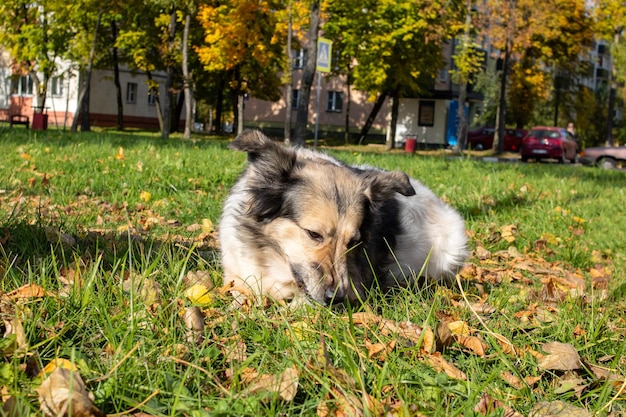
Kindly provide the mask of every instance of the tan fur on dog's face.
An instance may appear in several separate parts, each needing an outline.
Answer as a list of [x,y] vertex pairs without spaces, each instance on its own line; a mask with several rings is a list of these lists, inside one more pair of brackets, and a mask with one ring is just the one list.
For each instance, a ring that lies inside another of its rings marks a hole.
[[350,265],[355,251],[359,251],[361,235],[360,228],[364,218],[366,185],[363,180],[344,168],[328,164],[307,164],[297,174],[298,184],[288,191],[285,204],[290,208],[288,216],[275,219],[266,225],[265,232],[275,238],[289,262],[290,266],[298,287],[309,297],[321,303],[329,303],[334,300],[353,299],[362,293],[363,289],[358,276],[350,276],[359,273]]

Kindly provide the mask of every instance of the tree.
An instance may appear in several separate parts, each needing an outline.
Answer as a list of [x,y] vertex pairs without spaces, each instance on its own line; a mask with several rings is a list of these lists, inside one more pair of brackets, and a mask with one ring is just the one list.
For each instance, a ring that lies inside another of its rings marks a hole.
[[478,44],[474,40],[475,37],[472,28],[472,0],[466,0],[465,21],[463,33],[458,47],[453,57],[455,68],[452,72],[452,80],[459,85],[458,110],[457,143],[455,147],[457,152],[462,152],[466,145],[468,123],[466,118],[465,105],[467,97],[467,87],[474,74],[479,71],[484,60],[484,55],[480,52]]
[[299,102],[297,108],[296,122],[292,144],[296,146],[304,146],[306,138],[309,111],[310,92],[313,82],[316,70],[317,50],[318,32],[320,21],[320,0],[312,0],[310,6],[310,16],[308,33],[306,41],[306,54],[305,63],[300,86]]
[[90,113],[90,98],[91,80],[98,36],[102,15],[102,9],[98,13],[95,27],[93,33],[93,40],[89,55],[87,70],[83,81],[83,85],[79,94],[79,102],[78,107],[79,111],[75,115],[71,127],[71,132],[76,132],[80,114],[81,126],[81,131],[90,131],[90,123],[89,119]]
[[[372,98],[388,95],[392,96],[392,120],[397,119],[398,99],[404,96],[426,95],[434,83],[434,76],[443,66],[442,43],[458,32],[463,26],[464,9],[462,0],[455,0],[450,2],[421,0],[409,2],[399,0],[380,2],[373,0],[348,0],[340,2],[329,2],[327,10],[328,18],[323,27],[326,36],[336,42],[335,46],[342,56],[341,63],[354,63],[354,68],[350,71],[355,89],[369,92]],[[392,121],[389,148],[394,146],[395,126]]]
[[63,57],[74,34],[73,29],[68,23],[68,14],[72,11],[72,7],[67,7],[65,3],[52,1],[40,4],[34,2],[19,0],[3,0],[0,4],[0,44],[10,52],[16,69],[30,75],[35,87],[36,95],[35,106],[36,112],[44,111],[49,80],[57,69],[57,60]]
[[243,114],[243,100],[245,94],[251,94],[262,99],[277,101],[280,97],[280,82],[279,72],[284,68],[284,47],[282,41],[285,34],[276,32],[278,20],[275,11],[281,8],[280,2],[258,2],[247,0],[228,0],[218,6],[204,5],[200,7],[198,18],[204,30],[204,44],[195,48],[205,69],[210,72],[222,72],[230,89],[237,131],[243,128],[240,118]]
[[[593,36],[593,23],[590,18],[584,0],[552,0],[547,2],[542,0],[487,0],[479,4],[483,32],[489,39],[493,47],[499,51],[502,64],[500,83],[500,95],[498,115],[496,119],[496,134],[494,140],[494,146],[499,152],[503,152],[503,141],[506,116],[506,93],[508,86],[508,77],[513,63],[528,59],[523,65],[524,70],[529,69],[533,72],[540,68],[551,68],[559,72],[567,71],[579,62],[580,58],[589,47]],[[534,90],[539,94],[542,90],[542,86],[538,85]],[[535,77],[530,80],[542,81],[542,77]]]
[[608,42],[611,47],[612,66],[610,75],[609,92],[609,103],[607,113],[607,125],[606,141],[609,145],[613,145],[613,119],[615,96],[618,91],[618,86],[621,85],[620,93],[622,100],[626,99],[626,53],[626,45],[623,40],[624,30],[626,27],[626,12],[623,2],[618,0],[601,0],[595,3],[594,14],[598,36],[602,39]]

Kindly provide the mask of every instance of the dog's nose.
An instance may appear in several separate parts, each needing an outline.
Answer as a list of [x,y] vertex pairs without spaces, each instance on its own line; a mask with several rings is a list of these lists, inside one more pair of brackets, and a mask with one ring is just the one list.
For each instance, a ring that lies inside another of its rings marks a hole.
[[346,294],[345,290],[338,287],[336,288],[330,288],[326,289],[325,294],[325,300],[326,304],[339,304],[344,302]]

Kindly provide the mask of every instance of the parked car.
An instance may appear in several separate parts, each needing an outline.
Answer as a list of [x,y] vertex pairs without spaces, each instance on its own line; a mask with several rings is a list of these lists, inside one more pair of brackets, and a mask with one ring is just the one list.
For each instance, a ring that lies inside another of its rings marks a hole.
[[532,128],[522,140],[521,149],[521,158],[525,163],[529,159],[534,159],[538,161],[542,159],[555,159],[561,163],[567,159],[573,163],[576,162],[578,146],[573,136],[563,128],[555,127],[538,126]]
[[[481,150],[491,149],[493,145],[495,133],[495,129],[488,127],[480,127],[482,128],[475,129],[468,132],[468,146],[470,149]],[[513,129],[507,128],[505,130],[504,145],[504,150],[506,151],[519,152],[521,142],[527,131],[523,129]]]
[[588,165],[593,165],[608,169],[622,168],[626,167],[626,146],[622,146],[618,147],[591,147],[583,149],[580,153],[579,161],[583,164]]

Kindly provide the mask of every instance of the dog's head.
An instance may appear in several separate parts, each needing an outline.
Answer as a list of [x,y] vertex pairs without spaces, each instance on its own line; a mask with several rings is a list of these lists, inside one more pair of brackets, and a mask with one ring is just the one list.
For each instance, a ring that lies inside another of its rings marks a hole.
[[372,284],[377,267],[376,263],[381,251],[388,252],[384,238],[389,223],[382,218],[380,207],[393,199],[396,192],[405,195],[415,194],[407,176],[400,172],[354,169],[326,155],[290,148],[271,140],[258,131],[245,131],[232,142],[231,148],[247,152],[249,165],[244,175],[246,188],[249,198],[243,225],[252,238],[261,246],[269,247],[281,254],[288,263],[298,291],[316,301],[325,304],[347,301],[357,301]]

